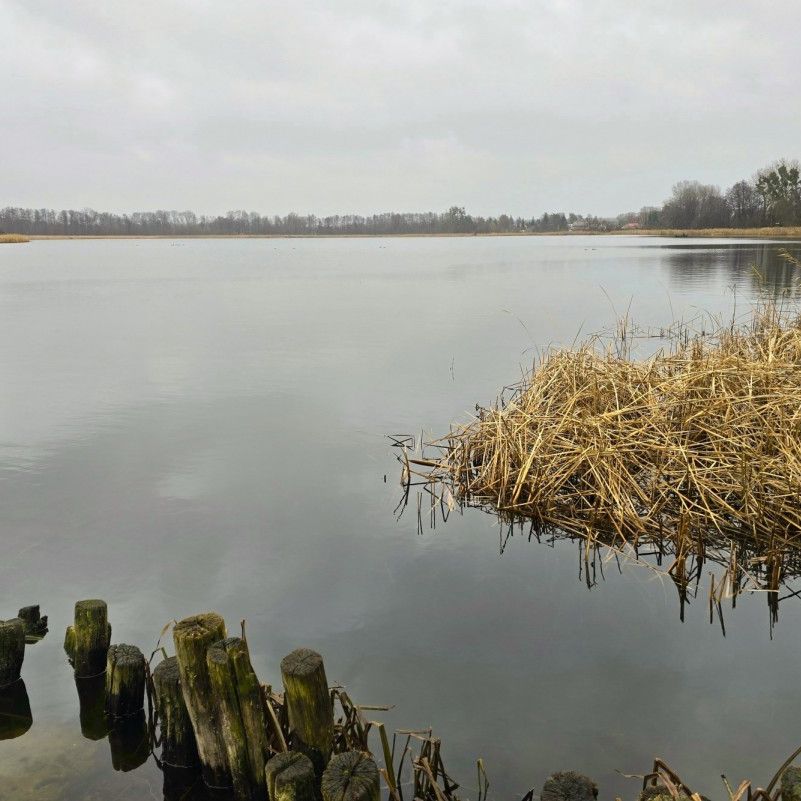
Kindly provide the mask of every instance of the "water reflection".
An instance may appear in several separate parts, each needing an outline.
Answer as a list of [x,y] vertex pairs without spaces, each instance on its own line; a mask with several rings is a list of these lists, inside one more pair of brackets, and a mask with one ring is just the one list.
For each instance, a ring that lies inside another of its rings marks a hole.
[[81,733],[86,739],[95,741],[103,739],[108,735],[110,728],[105,711],[105,674],[86,678],[75,677],[75,683],[78,694],[80,710],[79,714]]
[[0,690],[0,740],[10,740],[22,736],[31,728],[33,721],[29,698],[24,680],[20,679],[11,685]]
[[785,244],[748,244],[736,243],[717,244],[713,246],[694,244],[672,244],[659,246],[666,255],[666,263],[675,282],[683,286],[706,285],[713,276],[721,277],[726,283],[738,285],[745,282],[774,296],[787,292],[798,294],[801,276],[797,267],[782,254],[788,253],[795,258],[801,258],[801,249],[797,243],[789,242]]
[[140,710],[137,714],[115,720],[112,727],[108,733],[111,755],[111,760],[114,770],[124,772],[132,771],[141,766],[147,761],[150,754],[150,738],[144,710]]

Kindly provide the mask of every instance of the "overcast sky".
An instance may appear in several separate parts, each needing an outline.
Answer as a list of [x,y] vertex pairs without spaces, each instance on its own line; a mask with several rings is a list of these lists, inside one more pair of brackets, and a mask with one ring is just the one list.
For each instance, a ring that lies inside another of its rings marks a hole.
[[550,209],[609,214],[663,201],[675,181],[691,177],[724,187],[780,156],[801,157],[800,0],[484,0],[324,0],[314,1],[106,0],[0,0],[0,204],[122,211],[169,208],[215,213],[242,208],[263,213],[441,210],[458,203],[479,214],[508,212],[530,216]]

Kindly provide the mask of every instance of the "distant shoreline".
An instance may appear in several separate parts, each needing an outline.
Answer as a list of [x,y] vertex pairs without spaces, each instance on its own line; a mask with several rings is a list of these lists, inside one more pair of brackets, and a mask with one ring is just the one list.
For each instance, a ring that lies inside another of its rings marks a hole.
[[248,239],[358,239],[403,238],[544,237],[565,236],[646,236],[670,238],[741,238],[801,240],[801,226],[777,227],[755,228],[677,229],[648,229],[618,230],[609,232],[586,230],[547,232],[534,232],[528,231],[493,233],[438,233],[354,234],[168,234],[148,235],[126,234],[78,235],[24,235],[30,241],[47,240],[133,240]]

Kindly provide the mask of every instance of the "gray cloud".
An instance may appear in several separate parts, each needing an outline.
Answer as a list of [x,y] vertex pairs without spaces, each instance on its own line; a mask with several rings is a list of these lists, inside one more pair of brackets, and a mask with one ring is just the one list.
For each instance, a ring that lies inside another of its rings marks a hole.
[[801,63],[796,33],[801,12],[796,0],[724,2],[720,0],[560,0],[521,2],[314,0],[299,3],[144,0],[138,3],[28,0],[0,0],[4,39],[0,55],[2,204],[127,210],[160,207],[216,212],[242,207],[266,213],[441,209],[458,202],[478,213],[534,213],[557,208],[605,214],[663,200],[674,181],[691,177],[725,186],[778,156],[798,156],[801,128],[794,85]]

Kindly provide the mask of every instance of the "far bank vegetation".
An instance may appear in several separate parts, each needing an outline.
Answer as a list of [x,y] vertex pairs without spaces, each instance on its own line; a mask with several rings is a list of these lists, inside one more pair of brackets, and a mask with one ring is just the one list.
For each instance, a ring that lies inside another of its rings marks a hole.
[[203,215],[190,211],[164,210],[118,214],[88,210],[61,210],[8,207],[0,210],[0,231],[29,236],[78,237],[135,236],[318,236],[475,235],[589,233],[655,231],[715,231],[720,235],[767,236],[794,236],[801,228],[801,171],[797,161],[780,160],[757,172],[752,178],[740,180],[723,192],[719,187],[695,181],[680,181],[662,206],[643,206],[639,212],[627,212],[607,219],[589,214],[555,212],[529,217],[506,214],[485,217],[468,213],[464,206],[453,206],[443,212],[391,212],[368,215],[351,214],[322,216],[311,214],[264,215],[254,211],[234,210],[222,215]]

